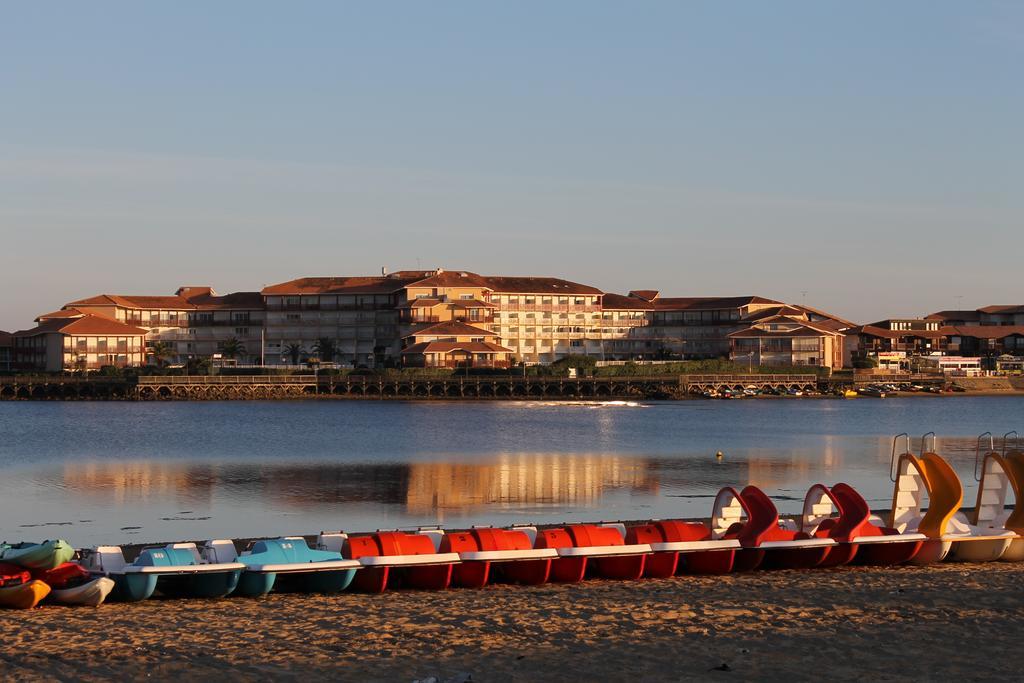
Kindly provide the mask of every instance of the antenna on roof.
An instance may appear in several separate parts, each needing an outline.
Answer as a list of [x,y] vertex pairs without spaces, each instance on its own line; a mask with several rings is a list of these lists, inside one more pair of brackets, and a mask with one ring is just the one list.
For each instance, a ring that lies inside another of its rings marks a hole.
[[381,269],[381,273],[382,277],[386,277],[387,275],[387,268],[386,266],[382,266]]

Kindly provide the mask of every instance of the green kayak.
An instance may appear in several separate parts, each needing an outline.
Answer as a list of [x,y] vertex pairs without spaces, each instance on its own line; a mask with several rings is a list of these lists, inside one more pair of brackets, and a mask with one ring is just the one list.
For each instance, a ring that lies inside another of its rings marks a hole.
[[74,550],[66,540],[48,540],[38,544],[25,542],[14,544],[0,543],[0,561],[12,563],[27,569],[40,570],[49,570],[71,560],[74,554]]

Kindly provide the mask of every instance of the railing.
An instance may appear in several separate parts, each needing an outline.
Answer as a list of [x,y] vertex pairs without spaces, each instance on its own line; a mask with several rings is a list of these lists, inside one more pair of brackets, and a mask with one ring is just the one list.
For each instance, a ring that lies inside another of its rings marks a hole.
[[314,384],[318,379],[316,375],[263,375],[247,376],[216,375],[212,376],[138,376],[138,382],[139,386],[160,384],[179,385],[189,385],[200,384],[219,385],[242,384]]

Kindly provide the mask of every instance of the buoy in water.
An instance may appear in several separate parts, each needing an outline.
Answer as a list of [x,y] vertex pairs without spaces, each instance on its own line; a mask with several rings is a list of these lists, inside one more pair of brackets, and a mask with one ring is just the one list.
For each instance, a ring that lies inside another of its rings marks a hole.
[[723,452],[719,450],[720,451],[717,451],[715,455],[716,459],[721,460],[725,457],[724,456]]

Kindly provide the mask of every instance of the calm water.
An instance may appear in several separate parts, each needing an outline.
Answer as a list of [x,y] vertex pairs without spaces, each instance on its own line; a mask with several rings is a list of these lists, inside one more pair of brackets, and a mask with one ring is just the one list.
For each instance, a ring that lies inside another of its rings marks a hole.
[[[775,497],[782,511],[796,512],[810,483],[846,481],[859,488],[875,507],[888,507],[891,488],[886,476],[893,433],[937,431],[939,452],[949,458],[965,480],[965,501],[972,502],[976,491],[971,474],[977,433],[1024,430],[1024,399],[1011,396],[868,400],[767,400],[626,404],[332,402],[117,403],[0,403],[0,541],[66,537],[76,545],[315,532],[324,529],[363,530],[438,523],[454,526],[476,523],[548,522],[709,515],[713,496],[721,486],[754,483]],[[726,453],[721,463],[713,457],[718,449]]]

